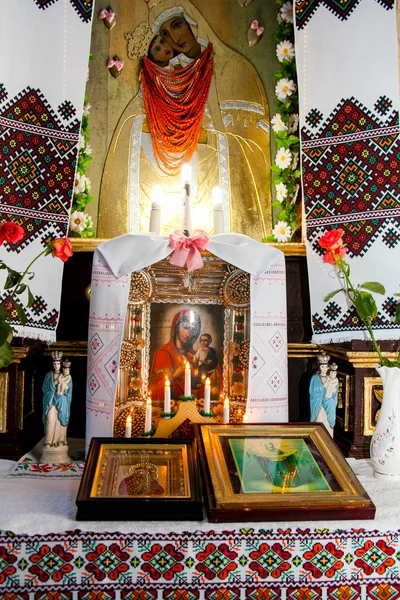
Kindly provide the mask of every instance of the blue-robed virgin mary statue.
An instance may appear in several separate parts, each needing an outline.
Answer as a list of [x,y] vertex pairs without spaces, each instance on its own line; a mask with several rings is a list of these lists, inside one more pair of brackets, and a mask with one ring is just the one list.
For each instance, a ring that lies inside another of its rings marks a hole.
[[70,373],[70,367],[71,363],[67,360],[63,361],[61,371],[61,364],[62,352],[53,352],[53,371],[48,372],[45,377],[42,388],[43,394],[43,420],[45,431],[43,449],[42,461],[47,462],[62,462],[65,460],[70,460],[68,456],[68,447],[66,438],[67,428],[70,417],[70,409],[72,397],[72,379]]

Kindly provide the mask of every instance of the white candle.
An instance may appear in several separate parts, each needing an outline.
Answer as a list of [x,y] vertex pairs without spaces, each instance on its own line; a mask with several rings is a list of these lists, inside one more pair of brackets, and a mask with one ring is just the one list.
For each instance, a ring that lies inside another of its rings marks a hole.
[[154,185],[152,192],[152,201],[150,219],[149,232],[159,234],[160,230],[161,216],[161,209],[163,197],[163,191],[161,185]]
[[145,415],[145,433],[147,433],[151,431],[152,427],[152,406],[151,397],[148,397],[146,402]]
[[188,361],[186,361],[185,370],[184,394],[185,398],[191,396],[191,372],[190,365]]
[[224,401],[223,414],[223,422],[224,424],[228,424],[229,422],[230,414],[230,410],[229,399],[227,396]]
[[204,412],[208,414],[209,413],[211,412],[210,406],[210,402],[211,386],[210,380],[207,376],[205,383],[204,394]]
[[132,432],[132,416],[129,414],[126,421],[125,432],[125,438],[131,438]]
[[192,215],[191,192],[191,186],[192,170],[190,164],[184,164],[182,167],[182,183],[183,189],[182,193],[183,205],[183,231],[190,235],[192,230]]
[[222,196],[220,186],[215,186],[212,191],[213,215],[214,230],[214,234],[219,234],[224,232],[224,220],[223,213]]
[[167,376],[165,380],[164,395],[164,412],[166,413],[170,413],[171,411],[171,394],[170,381],[168,377]]

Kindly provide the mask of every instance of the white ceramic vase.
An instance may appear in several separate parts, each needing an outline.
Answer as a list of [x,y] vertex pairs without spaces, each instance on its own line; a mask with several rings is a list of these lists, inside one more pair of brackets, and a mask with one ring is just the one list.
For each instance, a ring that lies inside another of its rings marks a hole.
[[379,417],[371,440],[370,453],[375,478],[386,480],[400,480],[400,368],[394,367],[376,367],[383,383],[383,399]]

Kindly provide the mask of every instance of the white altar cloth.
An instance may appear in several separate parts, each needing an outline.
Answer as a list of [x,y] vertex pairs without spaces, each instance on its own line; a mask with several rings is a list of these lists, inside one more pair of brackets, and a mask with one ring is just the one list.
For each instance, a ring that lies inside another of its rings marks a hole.
[[[56,533],[79,529],[85,531],[99,532],[144,533],[162,533],[192,531],[227,531],[243,527],[243,523],[238,524],[232,523],[210,524],[206,519],[200,522],[179,521],[179,514],[176,521],[165,522],[117,521],[98,522],[94,521],[75,521],[76,509],[75,501],[79,486],[79,481],[46,479],[34,480],[5,478],[16,463],[8,460],[0,460],[0,530],[13,532],[17,534],[39,534]],[[357,460],[349,458],[349,464],[377,507],[375,520],[330,521],[318,522],[287,522],[271,523],[271,527],[276,526],[283,529],[297,527],[305,527],[328,528],[332,531],[338,529],[363,528],[370,531],[377,530],[382,532],[397,531],[400,527],[400,481],[386,483],[374,478],[369,460]],[[261,523],[247,523],[246,528],[261,528]]]

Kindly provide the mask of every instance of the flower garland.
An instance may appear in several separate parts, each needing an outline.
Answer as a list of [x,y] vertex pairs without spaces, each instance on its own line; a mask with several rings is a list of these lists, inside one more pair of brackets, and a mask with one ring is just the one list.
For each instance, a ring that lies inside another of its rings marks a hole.
[[[78,161],[73,190],[73,198],[69,225],[70,231],[84,238],[94,237],[92,217],[84,212],[86,205],[92,202],[94,198],[90,193],[91,189],[91,181],[85,174],[87,168],[92,159],[92,149],[89,141],[90,131],[88,127],[88,118],[91,106],[88,102],[87,96],[85,94],[84,103],[84,107],[78,144]],[[93,54],[89,54],[89,61],[93,58]]]
[[298,135],[298,101],[293,24],[293,5],[291,1],[275,0],[280,7],[277,18],[278,26],[273,38],[277,42],[276,51],[277,58],[283,65],[274,74],[278,81],[275,87],[278,113],[271,119],[272,128],[274,132],[277,151],[274,164],[271,168],[274,174],[275,194],[275,200],[272,205],[278,212],[277,217],[278,221],[272,231],[272,235],[263,240],[267,242],[285,242],[290,241],[298,226],[298,217],[296,207],[296,201],[299,189],[300,170],[297,168],[300,149],[300,141]]

